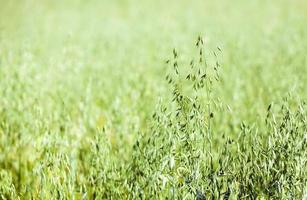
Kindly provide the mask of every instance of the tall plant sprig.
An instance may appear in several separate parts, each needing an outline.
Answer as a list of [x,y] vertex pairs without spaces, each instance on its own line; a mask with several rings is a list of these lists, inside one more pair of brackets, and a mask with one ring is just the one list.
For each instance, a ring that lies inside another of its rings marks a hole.
[[[134,147],[134,161],[129,168],[135,171],[136,176],[131,177],[133,182],[133,186],[142,194],[152,194],[158,191],[162,191],[174,198],[180,198],[184,191],[193,196],[202,195],[207,172],[206,166],[210,166],[209,173],[213,173],[212,148],[212,132],[211,121],[213,117],[213,106],[215,100],[212,93],[214,82],[219,80],[218,70],[219,66],[218,61],[214,67],[208,63],[204,51],[205,47],[204,40],[199,36],[196,42],[197,55],[187,65],[180,55],[177,50],[173,49],[172,58],[166,61],[169,67],[166,80],[171,89],[171,102],[160,102],[153,116],[153,122],[151,127],[146,134],[141,137],[136,143]],[[157,181],[148,181],[145,176],[151,179]],[[214,53],[216,59],[217,55]]]

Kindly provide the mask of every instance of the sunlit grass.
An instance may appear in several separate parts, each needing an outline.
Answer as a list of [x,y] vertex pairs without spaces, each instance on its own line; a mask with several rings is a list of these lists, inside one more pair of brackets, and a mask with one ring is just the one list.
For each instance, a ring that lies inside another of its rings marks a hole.
[[258,0],[252,1],[161,1],[66,1],[60,2],[31,0],[27,1],[0,1],[0,199],[191,199],[236,198],[259,199],[301,199],[307,194],[306,147],[306,124],[307,42],[306,38],[307,4],[299,0],[283,0],[278,2]]

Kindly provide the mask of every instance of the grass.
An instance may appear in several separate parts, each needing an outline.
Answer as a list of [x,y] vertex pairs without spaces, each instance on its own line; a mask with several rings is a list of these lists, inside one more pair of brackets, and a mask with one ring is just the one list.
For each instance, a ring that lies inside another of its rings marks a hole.
[[307,161],[306,66],[307,4],[301,0],[275,2],[262,0],[222,2],[196,1],[128,1],[65,1],[61,2],[29,0],[21,2],[0,0],[0,199],[237,199],[305,199],[307,194]]

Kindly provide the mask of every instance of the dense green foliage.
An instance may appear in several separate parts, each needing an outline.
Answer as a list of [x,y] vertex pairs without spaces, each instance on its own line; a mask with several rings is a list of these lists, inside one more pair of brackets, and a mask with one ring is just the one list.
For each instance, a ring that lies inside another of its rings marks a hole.
[[0,199],[230,199],[302,199],[307,197],[307,117],[306,109],[307,89],[307,2],[300,0],[267,1],[263,0],[209,1],[162,1],[158,0],[148,1],[125,0],[113,1],[71,1],[34,0],[24,1],[0,1]]

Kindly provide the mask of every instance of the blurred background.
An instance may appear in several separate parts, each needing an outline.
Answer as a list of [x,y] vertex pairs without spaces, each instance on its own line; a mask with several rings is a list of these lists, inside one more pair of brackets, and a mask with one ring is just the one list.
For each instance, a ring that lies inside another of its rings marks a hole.
[[[306,97],[306,37],[307,2],[300,0],[289,1],[285,0],[277,1],[256,0],[248,1],[239,0],[235,1],[142,1],[125,0],[119,1],[37,1],[33,0],[21,1],[1,1],[0,14],[0,42],[1,90],[8,92],[13,83],[21,85],[24,98],[22,105],[26,105],[27,101],[36,98],[43,110],[52,109],[59,104],[51,101],[50,96],[60,95],[64,102],[74,106],[74,103],[83,103],[84,109],[92,109],[97,104],[99,110],[110,113],[112,109],[119,109],[112,116],[127,112],[133,116],[144,118],[153,108],[158,97],[165,95],[165,60],[171,56],[172,47],[178,49],[181,55],[188,57],[193,54],[192,50],[198,35],[204,36],[209,51],[218,46],[222,49],[223,83],[218,92],[225,102],[231,105],[239,118],[255,119],[271,101],[278,100],[289,92],[302,98]],[[19,101],[18,92],[2,95],[2,101]],[[92,116],[85,119],[90,121]],[[12,76],[18,76],[18,80]]]

